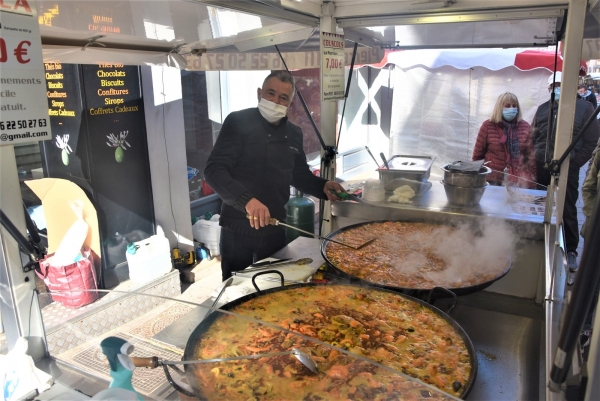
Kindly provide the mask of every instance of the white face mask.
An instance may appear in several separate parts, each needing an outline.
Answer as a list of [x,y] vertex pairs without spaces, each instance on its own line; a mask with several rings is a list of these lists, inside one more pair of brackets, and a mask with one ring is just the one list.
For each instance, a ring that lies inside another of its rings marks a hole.
[[275,123],[277,122],[286,116],[287,110],[288,108],[282,105],[279,105],[263,98],[261,98],[258,107],[259,111],[264,118],[270,123]]

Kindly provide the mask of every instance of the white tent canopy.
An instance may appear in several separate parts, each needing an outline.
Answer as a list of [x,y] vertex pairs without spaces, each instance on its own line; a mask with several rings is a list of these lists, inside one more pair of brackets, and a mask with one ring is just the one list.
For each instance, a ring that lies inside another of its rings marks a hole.
[[[389,55],[388,60],[397,66],[391,74],[391,82],[394,90],[390,134],[390,154],[409,154],[437,156],[436,166],[440,167],[444,164],[456,160],[470,160],[480,126],[491,114],[498,96],[506,92],[516,93],[519,100],[524,119],[531,123],[537,107],[548,99],[547,82],[550,71],[544,68],[523,71],[512,64],[517,50],[482,49],[459,51],[408,51]],[[433,174],[439,173],[439,169],[434,169]]]
[[523,49],[463,49],[461,50],[425,50],[398,52],[390,53],[387,58],[387,62],[391,63],[401,68],[406,69],[418,66],[429,68],[438,68],[444,66],[451,66],[457,69],[468,69],[477,66],[483,67],[494,71],[514,65],[515,56]]
[[[393,52],[386,54],[379,66],[390,63],[402,68],[407,68],[418,66],[429,68],[436,68],[447,65],[459,69],[467,69],[477,66],[494,71],[509,67],[515,67],[520,70],[525,71],[537,69],[544,69],[550,72],[554,70],[556,62],[556,71],[562,71],[563,62],[562,53],[553,51],[520,49],[486,49],[479,49],[426,50]],[[579,75],[584,77],[587,73],[587,63],[581,59]]]

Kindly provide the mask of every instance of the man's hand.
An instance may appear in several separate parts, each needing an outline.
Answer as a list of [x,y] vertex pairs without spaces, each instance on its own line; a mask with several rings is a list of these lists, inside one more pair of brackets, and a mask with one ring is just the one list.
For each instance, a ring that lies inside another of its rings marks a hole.
[[344,188],[338,183],[333,181],[327,181],[325,185],[323,190],[325,194],[330,201],[337,201],[342,199],[333,193],[332,192],[332,191],[339,192],[346,192]]
[[270,213],[267,207],[255,198],[252,198],[245,206],[247,212],[249,223],[253,228],[258,229],[267,225],[268,225],[270,217]]

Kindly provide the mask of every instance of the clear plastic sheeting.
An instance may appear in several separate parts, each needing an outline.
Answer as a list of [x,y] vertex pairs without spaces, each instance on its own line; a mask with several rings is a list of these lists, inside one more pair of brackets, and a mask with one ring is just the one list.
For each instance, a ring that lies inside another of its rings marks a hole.
[[556,29],[556,18],[539,19],[494,21],[463,22],[461,23],[439,24],[401,25],[395,27],[395,38],[403,48],[446,47],[479,46],[515,46],[547,45],[546,38],[548,33]]
[[491,117],[498,96],[506,92],[512,92],[518,96],[524,120],[531,123],[538,106],[549,99],[547,88],[547,80],[550,73],[545,69],[537,69],[529,71],[521,71],[514,66],[494,71],[477,66],[464,70],[448,66],[430,69],[416,66],[404,68],[395,68],[391,74],[394,90],[390,134],[390,155],[400,154],[409,155],[426,155],[438,157],[432,170],[432,176],[442,177],[441,167],[451,161],[462,160],[470,160],[481,124]]
[[[382,152],[387,155],[389,150],[389,132],[393,85],[390,85],[390,77],[393,73],[391,69],[384,68],[380,69],[370,67],[354,69],[349,95],[346,100],[346,107],[343,122],[341,118],[341,113],[344,106],[344,101],[338,101],[338,124],[342,125],[338,145],[339,155],[337,160],[338,166],[337,174],[339,178],[351,180],[357,169],[365,168],[373,172],[381,163],[381,159],[377,156]],[[364,146],[368,146],[371,151],[377,158],[375,163],[364,150]],[[349,70],[346,70],[345,78],[347,82]]]
[[139,65],[160,66],[175,66],[169,58],[169,53],[136,50],[114,49],[95,48],[89,47],[82,51],[81,47],[65,46],[43,45],[43,59],[45,63],[51,63],[55,62],[73,64],[98,64],[102,63],[109,64]]
[[[107,383],[115,377],[126,390],[131,384],[136,392],[151,399],[165,400],[176,391],[196,395],[201,394],[207,399],[245,400],[254,398],[266,400],[295,399],[331,399],[363,398],[377,400],[414,399],[451,400],[459,399],[438,389],[435,383],[427,384],[390,367],[390,362],[358,352],[349,341],[324,339],[293,323],[278,324],[256,319],[252,316],[215,309],[208,317],[204,317],[213,300],[193,297],[185,293],[175,298],[147,294],[144,288],[130,291],[100,290],[102,296],[94,309],[61,311],[68,316],[60,323],[51,324],[48,308],[58,309],[48,293],[41,293],[38,298],[43,312],[50,355],[88,375],[103,379]],[[106,337],[116,337],[131,345],[125,355],[122,348],[107,349]],[[222,324],[241,329],[237,335],[220,329]],[[338,321],[332,330],[357,330]],[[319,373],[312,373],[307,366],[306,357],[316,364]],[[375,355],[391,355],[387,348],[380,347]],[[126,370],[128,358],[137,366],[132,372]],[[108,358],[119,368],[118,372],[110,371]],[[230,358],[226,361],[201,362],[203,359]],[[443,373],[450,373],[452,368],[437,365]],[[147,311],[140,311],[145,303],[154,305]],[[172,333],[181,334],[182,329],[185,333],[184,340]],[[295,356],[295,348],[306,355]],[[414,363],[425,363],[422,357]],[[185,367],[181,360],[191,362]]]

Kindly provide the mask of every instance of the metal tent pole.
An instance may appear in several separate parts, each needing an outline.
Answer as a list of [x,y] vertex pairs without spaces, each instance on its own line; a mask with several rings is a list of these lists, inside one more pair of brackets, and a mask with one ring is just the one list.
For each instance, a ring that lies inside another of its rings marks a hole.
[[[35,360],[40,359],[46,355],[46,343],[43,325],[35,287],[35,275],[34,271],[23,272],[19,246],[15,240],[4,226],[0,225],[0,287],[2,291],[0,298],[0,311],[6,335],[9,351],[19,337],[29,337],[28,353]],[[15,229],[24,235],[25,231],[25,221],[15,155],[13,146],[0,146],[0,207],[12,221]]]
[[[336,134],[337,112],[337,102],[329,101],[321,102],[321,132],[326,146],[335,151],[322,150],[321,177],[334,182],[336,176],[336,159],[335,154]],[[320,28],[321,32],[336,33],[335,5],[332,1],[322,6],[322,15],[320,19]],[[324,204],[322,215],[320,217],[323,222],[320,234],[326,235],[333,231],[333,222],[331,216],[331,207],[330,202],[321,200],[321,204]]]
[[562,384],[566,381],[574,352],[579,343],[580,335],[594,298],[592,295],[600,284],[600,247],[596,244],[600,243],[600,197],[597,196],[593,213],[587,222],[588,226],[586,237],[586,242],[583,253],[580,267],[567,308],[562,327],[560,331],[560,335],[550,375],[549,387],[551,391],[560,391]]

